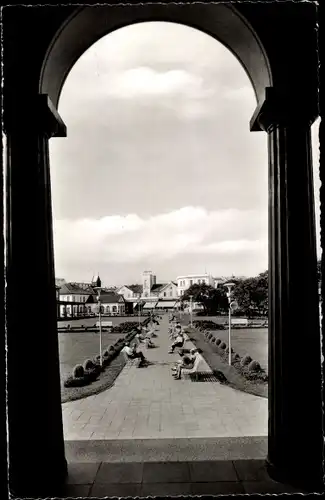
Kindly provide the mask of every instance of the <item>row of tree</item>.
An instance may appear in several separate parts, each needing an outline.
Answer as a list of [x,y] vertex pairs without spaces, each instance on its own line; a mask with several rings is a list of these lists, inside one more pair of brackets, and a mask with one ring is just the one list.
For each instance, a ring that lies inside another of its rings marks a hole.
[[[242,279],[232,277],[229,281],[235,283],[232,293],[234,300],[236,300],[239,307],[236,314],[242,314],[249,317],[258,315],[259,316],[267,315],[268,311],[268,270],[256,276]],[[206,314],[212,314],[225,313],[228,309],[227,288],[221,285],[217,288],[204,284],[194,284],[187,289],[182,297],[183,302],[189,302],[191,295],[193,301],[202,305]],[[317,267],[318,275],[318,282],[320,285],[321,277],[321,264],[319,260]]]

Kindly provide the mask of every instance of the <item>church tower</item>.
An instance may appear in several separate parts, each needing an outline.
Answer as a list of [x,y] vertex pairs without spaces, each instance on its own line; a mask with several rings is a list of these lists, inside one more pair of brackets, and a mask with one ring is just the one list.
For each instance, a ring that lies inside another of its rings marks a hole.
[[143,294],[144,297],[149,297],[151,294],[151,289],[154,284],[156,284],[156,277],[157,276],[153,275],[152,271],[144,271],[142,276]]
[[99,273],[97,273],[97,275],[93,277],[91,284],[92,287],[101,287],[102,285],[101,278],[100,280]]

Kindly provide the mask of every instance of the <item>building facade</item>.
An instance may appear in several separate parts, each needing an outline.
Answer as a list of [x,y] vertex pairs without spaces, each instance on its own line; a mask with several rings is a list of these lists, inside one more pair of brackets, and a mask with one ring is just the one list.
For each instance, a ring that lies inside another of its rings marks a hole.
[[[101,314],[105,316],[120,316],[125,315],[125,300],[123,296],[114,292],[107,291],[103,290],[105,291],[101,291],[100,296]],[[89,306],[92,314],[98,315],[99,311],[99,305],[98,294],[93,303]]]
[[59,317],[69,317],[84,316],[92,313],[92,304],[94,304],[97,293],[89,284],[71,283],[64,283],[59,290]]
[[215,287],[217,279],[213,278],[210,274],[205,273],[203,274],[191,274],[177,277],[177,290],[178,297],[182,297],[185,291],[191,286],[195,284],[204,284],[209,285]]

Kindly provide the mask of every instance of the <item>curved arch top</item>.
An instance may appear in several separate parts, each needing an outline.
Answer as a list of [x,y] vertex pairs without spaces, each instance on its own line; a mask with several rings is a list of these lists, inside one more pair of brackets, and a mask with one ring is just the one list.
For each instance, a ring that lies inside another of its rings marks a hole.
[[195,28],[213,37],[230,50],[240,62],[247,74],[252,84],[258,105],[265,99],[265,88],[272,86],[272,76],[269,62],[262,44],[247,21],[231,6],[223,4],[196,4],[170,5],[144,4],[140,5],[92,6],[78,8],[70,17],[56,34],[49,47],[44,60],[40,76],[39,89],[40,93],[48,94],[53,104],[57,107],[64,82],[71,68],[86,50],[102,37],[120,28],[136,23],[154,21],[172,22]]

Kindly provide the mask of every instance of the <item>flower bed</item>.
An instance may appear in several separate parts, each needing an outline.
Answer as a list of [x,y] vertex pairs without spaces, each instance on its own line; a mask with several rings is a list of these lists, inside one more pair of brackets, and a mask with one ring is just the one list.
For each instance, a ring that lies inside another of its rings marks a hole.
[[[99,376],[111,363],[120,353],[126,342],[130,342],[135,336],[138,331],[134,328],[139,324],[136,322],[125,322],[117,326],[118,330],[113,333],[125,333],[124,337],[117,340],[114,345],[108,346],[106,350],[103,351],[102,362],[102,367],[100,364],[100,356],[98,355],[94,358],[85,360],[84,365],[76,365],[73,370],[72,374],[67,377],[63,384],[65,388],[80,387],[86,386],[97,380]],[[147,323],[147,319],[143,323]]]
[[223,324],[216,323],[210,320],[197,320],[193,321],[193,327],[198,329],[201,330],[224,330],[225,328]]
[[[241,357],[231,349],[231,363],[234,368],[247,380],[265,383],[268,381],[268,376],[265,370],[263,369],[258,361],[252,359],[248,354],[242,357]],[[218,355],[226,362],[228,361],[229,357],[229,348],[226,343],[221,341],[213,335],[210,331],[199,328],[203,334],[206,341],[212,344],[213,348]]]

